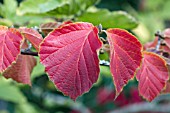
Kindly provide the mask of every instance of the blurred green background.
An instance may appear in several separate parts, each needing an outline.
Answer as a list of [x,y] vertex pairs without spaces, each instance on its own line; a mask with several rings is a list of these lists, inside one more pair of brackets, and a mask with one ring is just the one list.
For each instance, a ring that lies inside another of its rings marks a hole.
[[[0,0],[0,25],[12,26],[16,27],[23,26],[31,27],[38,26],[43,23],[53,22],[60,21],[60,22],[69,20],[76,21],[92,22],[95,25],[99,25],[101,23],[104,29],[111,28],[122,28],[128,30],[137,36],[139,40],[143,43],[153,40],[154,34],[157,30],[162,30],[170,26],[170,17],[169,13],[170,7],[170,0]],[[90,91],[77,99],[76,102],[73,101],[67,97],[63,96],[63,94],[57,91],[52,82],[48,80],[48,76],[44,72],[44,67],[39,63],[39,59],[37,56],[37,66],[35,67],[31,76],[32,82],[32,87],[25,85],[17,83],[10,79],[6,80],[3,76],[0,76],[0,113],[107,113],[117,113],[116,109],[124,109],[132,105],[136,105],[138,109],[137,105],[141,103],[147,104],[147,102],[140,97],[138,93],[137,85],[137,81],[135,80],[130,81],[118,98],[114,101],[115,92],[113,83],[109,68],[110,67],[104,66],[100,66],[101,71],[100,76],[97,82]],[[159,106],[166,103],[170,102],[170,95],[163,95],[154,100],[150,105],[152,105],[152,108],[145,109],[134,112],[137,113],[161,113],[153,110]],[[107,53],[99,55],[100,59],[108,60],[109,55]],[[165,109],[160,112],[170,112],[170,109]],[[129,111],[125,111],[125,113]]]

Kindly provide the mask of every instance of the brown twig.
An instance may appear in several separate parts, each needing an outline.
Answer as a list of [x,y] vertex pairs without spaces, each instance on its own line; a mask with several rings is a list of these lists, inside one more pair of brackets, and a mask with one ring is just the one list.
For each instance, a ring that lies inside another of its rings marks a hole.
[[21,51],[21,54],[24,55],[25,55],[38,56],[38,52],[26,51]]

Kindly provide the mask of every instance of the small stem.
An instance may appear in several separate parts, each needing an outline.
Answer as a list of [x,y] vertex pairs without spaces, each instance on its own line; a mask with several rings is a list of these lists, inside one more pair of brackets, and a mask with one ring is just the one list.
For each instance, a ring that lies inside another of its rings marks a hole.
[[155,34],[155,36],[157,36],[162,39],[166,39],[165,38],[162,33],[161,31],[157,31]]
[[99,31],[99,33],[100,33],[104,32],[102,30],[102,24],[99,24],[97,27]]
[[24,49],[21,49],[21,54],[24,55],[25,55],[38,56],[38,52],[33,52],[28,48]]
[[24,55],[25,55],[38,56],[38,52],[26,51],[21,51],[21,54]]
[[[21,54],[24,55],[38,56],[38,52],[26,51],[21,51]],[[110,64],[110,62],[109,61],[101,60],[100,60],[99,64],[103,66],[109,66]]]
[[102,66],[109,66],[110,64],[110,62],[109,61],[101,60],[100,60],[99,64]]
[[160,47],[161,43],[161,38],[159,36],[157,44],[155,49],[157,50],[155,51],[158,51]]
[[33,26],[35,27],[31,27],[32,29],[39,32],[39,27],[37,26]]
[[156,47],[155,46],[156,51],[159,51],[159,49],[161,45],[162,41],[164,38],[163,34],[159,31],[158,30],[155,34],[155,36],[158,36],[158,41]]
[[100,37],[100,38],[103,43],[104,44],[108,44],[108,41],[102,37]]

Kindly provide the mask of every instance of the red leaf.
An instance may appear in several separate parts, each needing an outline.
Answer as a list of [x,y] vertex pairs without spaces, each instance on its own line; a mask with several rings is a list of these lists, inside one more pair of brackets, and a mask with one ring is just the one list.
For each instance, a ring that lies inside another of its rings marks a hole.
[[54,29],[60,26],[61,23],[59,22],[60,23],[56,22],[48,22],[50,23],[41,24],[40,27],[41,30],[46,29],[44,30],[49,29]]
[[170,28],[168,28],[164,30],[163,35],[164,33],[164,38],[163,42],[166,44],[160,47],[166,52],[170,52]]
[[71,21],[65,21],[58,27],[62,27],[71,23],[74,23]]
[[139,93],[138,88],[134,87],[130,88],[130,97],[128,98],[129,104],[142,102],[142,99],[140,95],[139,97]]
[[73,22],[71,21],[66,21],[62,23],[60,22],[51,22],[43,24],[40,25],[40,29],[45,35],[45,36],[49,34],[49,33],[55,29],[63,26],[69,24]]
[[136,75],[136,77],[139,82],[139,87],[138,85],[139,90],[139,94],[143,96],[143,97],[149,101],[151,101],[157,96],[158,96],[165,86],[166,83],[169,78],[168,75],[168,70],[166,66],[166,62],[156,54],[149,52],[143,52],[143,58],[141,67],[138,71]]
[[20,29],[19,27],[20,32],[23,34],[25,38],[29,40],[37,51],[39,51],[39,46],[43,39],[41,35],[42,34],[40,34],[36,31],[30,28],[21,27]]
[[140,43],[136,38],[136,37],[124,30],[115,28],[117,29],[108,29],[107,32],[108,39],[110,46],[110,64],[111,72],[113,77],[116,90],[116,98],[130,79],[133,79],[135,71],[139,66],[142,58],[141,51],[142,47]]
[[100,88],[97,93],[97,98],[96,98],[99,105],[103,105],[113,102],[115,105],[120,106],[124,106],[128,104],[128,99],[126,99],[126,97],[124,93],[122,93],[115,99],[117,100],[114,100],[115,96],[115,92],[106,88]]
[[45,67],[46,72],[49,74],[49,78],[53,81],[57,88],[66,95],[70,96],[74,101],[78,96],[79,96],[88,91],[97,80],[98,79],[99,71],[99,62],[96,50],[100,48],[102,44],[100,40],[99,40],[97,27],[95,27],[91,24],[89,23],[85,23],[81,22],[83,23],[73,23],[63,27],[56,29],[47,36],[44,40],[40,47],[40,51],[39,53],[41,62]]
[[16,29],[12,28],[8,29],[8,28],[4,26],[0,26],[0,72],[2,72],[8,67],[15,61],[16,61],[16,59],[20,52],[20,45],[22,40],[22,36],[21,35]]
[[170,28],[166,28],[168,29],[165,29],[163,33],[165,38],[170,38]]
[[15,64],[14,62],[11,67],[10,67],[6,70],[4,71],[3,76],[6,78],[11,78],[16,81],[20,83],[27,84],[31,85],[30,76],[31,73],[33,69],[36,64],[36,59],[32,56],[23,55],[19,55]]
[[156,36],[154,40],[151,42],[147,42],[149,43],[144,44],[144,50],[146,50],[150,48],[155,48],[158,42],[158,36]]
[[64,25],[72,23],[74,23],[70,20],[66,21],[65,21],[61,24]]
[[170,53],[170,48],[168,46],[164,45],[165,46],[161,46],[161,48],[163,51],[164,52]]
[[40,30],[46,35],[50,34],[48,33],[55,29],[59,27],[62,23],[58,22],[48,22],[50,23],[41,24],[40,26]]
[[113,102],[115,94],[113,91],[108,89],[104,87],[103,87],[99,88],[99,90],[97,92],[96,100],[98,104],[102,105],[106,104],[110,102]]
[[163,89],[163,93],[170,93],[170,82],[169,80],[166,84],[166,86],[164,90]]
[[166,51],[170,51],[170,38],[165,38],[164,41],[166,45],[165,48],[166,46]]
[[[25,55],[19,55],[16,61],[16,63],[14,63],[11,65],[12,66],[8,68],[4,71],[3,76],[6,78],[11,78],[16,81],[20,83],[27,84],[31,85],[30,75],[33,69],[36,64],[36,60],[33,56]],[[25,41],[22,47],[23,48],[27,48],[28,46]]]

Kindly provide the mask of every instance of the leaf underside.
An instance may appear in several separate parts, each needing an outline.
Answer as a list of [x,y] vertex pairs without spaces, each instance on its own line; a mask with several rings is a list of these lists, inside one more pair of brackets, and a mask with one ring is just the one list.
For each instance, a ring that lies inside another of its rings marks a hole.
[[114,29],[108,29],[106,32],[107,34],[110,47],[110,69],[114,80],[114,84],[116,89],[116,98],[122,90],[125,85],[126,85],[128,81],[134,77],[134,74],[136,70],[140,65],[141,60],[142,58],[141,51],[142,47],[140,43],[136,38],[136,37],[126,31],[121,29],[116,28]]
[[48,73],[51,80],[60,91],[66,95],[70,96],[74,101],[78,96],[79,96],[88,91],[97,80],[98,79],[99,71],[99,61],[96,50],[100,48],[102,44],[99,39],[98,35],[98,29],[91,24],[89,23],[85,23],[82,22],[78,23],[72,23],[67,26],[64,26],[53,31],[45,38],[43,42],[40,46],[40,50],[39,54],[40,58],[40,61],[45,67],[46,72]]
[[156,54],[149,52],[143,52],[143,57],[142,64],[136,75],[136,77],[139,82],[138,88],[139,90],[140,95],[142,96],[149,101],[151,101],[161,93],[161,92],[164,88],[168,79],[169,79],[168,74],[168,70],[166,66],[166,62],[160,57]]

